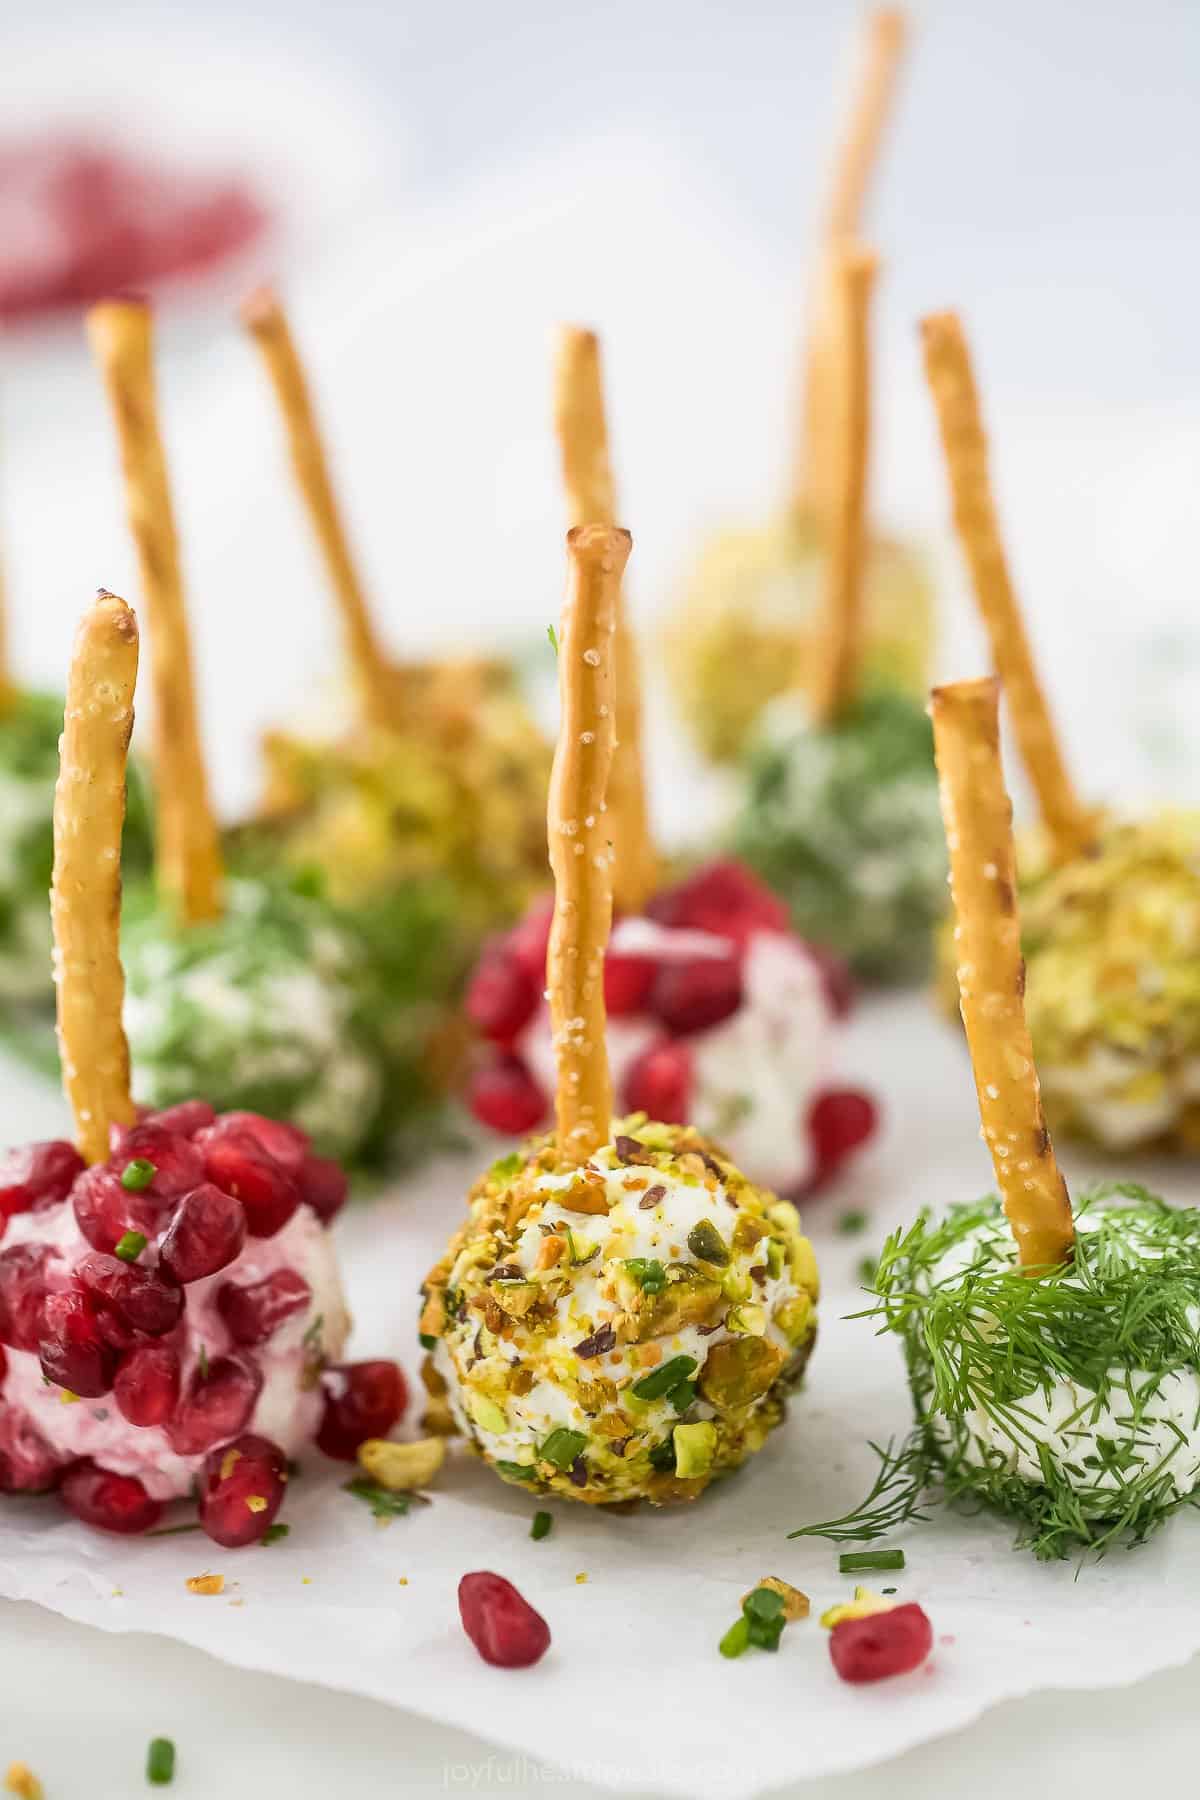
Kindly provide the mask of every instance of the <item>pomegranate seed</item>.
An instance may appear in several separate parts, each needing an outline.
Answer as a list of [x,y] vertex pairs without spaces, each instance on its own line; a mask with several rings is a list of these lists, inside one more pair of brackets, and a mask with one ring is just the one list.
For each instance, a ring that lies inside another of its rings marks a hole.
[[875,1133],[878,1123],[878,1112],[875,1102],[863,1092],[852,1089],[829,1089],[818,1096],[809,1113],[808,1127],[813,1139],[818,1167],[823,1174],[829,1174],[852,1152],[860,1147]]
[[275,1519],[285,1494],[287,1479],[287,1458],[278,1446],[260,1435],[247,1433],[207,1455],[202,1475],[199,1514],[201,1526],[212,1539],[224,1547],[238,1547],[260,1541]]
[[75,1277],[97,1307],[102,1331],[109,1322],[104,1315],[115,1315],[113,1322],[118,1328],[111,1340],[121,1348],[129,1347],[134,1333],[158,1338],[171,1331],[179,1321],[185,1304],[182,1289],[167,1272],[145,1268],[99,1252],[90,1252],[81,1259],[74,1271]]
[[625,1017],[642,1010],[657,972],[657,964],[652,957],[611,953],[605,959],[604,976],[605,1000],[608,1014],[612,1017]]
[[861,1618],[844,1620],[833,1627],[829,1640],[830,1657],[838,1674],[845,1682],[863,1684],[910,1672],[922,1664],[933,1648],[931,1621],[919,1605],[910,1603]]
[[140,1191],[130,1191],[122,1186],[119,1174],[109,1165],[96,1165],[84,1171],[73,1186],[72,1199],[76,1220],[83,1235],[92,1246],[102,1252],[111,1253],[127,1232],[137,1232],[150,1239],[156,1237],[163,1224],[167,1203],[156,1190],[156,1183]]
[[202,1454],[236,1436],[250,1421],[262,1384],[262,1374],[255,1362],[243,1351],[235,1351],[212,1362],[205,1373],[200,1366],[195,1369],[167,1431],[168,1442],[178,1455]]
[[804,947],[812,961],[817,965],[826,999],[834,1018],[843,1020],[853,1011],[857,996],[856,986],[848,964],[835,952],[823,946],[806,941]]
[[38,1348],[41,1369],[47,1380],[82,1397],[95,1398],[110,1392],[118,1358],[117,1350],[104,1338],[96,1308],[89,1295],[79,1289],[48,1293],[42,1309],[42,1333]]
[[252,1112],[234,1111],[219,1115],[204,1141],[206,1145],[219,1137],[248,1135],[266,1154],[293,1176],[299,1173],[310,1148],[310,1139],[302,1129],[287,1122],[274,1120]]
[[262,1145],[260,1139],[248,1130],[226,1130],[219,1125],[202,1134],[207,1178],[226,1193],[241,1201],[249,1235],[262,1238],[273,1236],[290,1220],[300,1202],[300,1188],[293,1176]]
[[349,1186],[348,1179],[340,1164],[331,1160],[310,1155],[305,1159],[299,1174],[302,1202],[309,1204],[322,1222],[328,1226],[340,1211],[346,1200]]
[[124,1356],[116,1371],[113,1384],[114,1398],[119,1411],[131,1424],[141,1427],[165,1426],[174,1414],[181,1391],[181,1367],[178,1351],[166,1345],[150,1344],[134,1348]]
[[536,1128],[547,1114],[547,1101],[539,1085],[520,1059],[512,1055],[500,1055],[493,1061],[473,1071],[468,1086],[467,1103],[475,1118],[492,1130],[508,1135],[522,1136]]
[[162,1128],[156,1123],[144,1122],[135,1126],[123,1136],[120,1148],[110,1158],[107,1168],[120,1178],[131,1161],[148,1162],[154,1165],[155,1172],[147,1187],[140,1191],[156,1196],[160,1204],[178,1198],[199,1184],[204,1178],[203,1162],[200,1152],[190,1138]]
[[539,1661],[550,1645],[550,1631],[546,1622],[509,1581],[491,1572],[481,1571],[465,1575],[460,1581],[458,1592],[460,1614],[464,1629],[483,1660],[495,1666],[510,1668],[528,1667]]
[[0,1402],[0,1493],[24,1493],[43,1492],[53,1487],[63,1466],[57,1455],[23,1409]]
[[493,946],[484,952],[469,981],[464,1003],[467,1016],[481,1035],[501,1044],[511,1042],[535,1012],[544,984],[544,978],[539,985],[514,954],[504,946]]
[[520,965],[534,986],[538,997],[545,991],[547,954],[555,904],[553,896],[548,896],[533,905],[524,918],[510,933],[507,940],[507,949]]
[[243,1286],[235,1283],[224,1283],[217,1293],[217,1306],[235,1344],[249,1346],[264,1342],[286,1320],[307,1308],[312,1298],[311,1287],[298,1272],[284,1268],[253,1284]]
[[210,1126],[216,1118],[215,1109],[206,1101],[194,1100],[180,1103],[158,1112],[151,1113],[146,1122],[175,1135],[190,1139],[200,1130]]
[[692,1088],[692,1056],[686,1044],[663,1041],[648,1048],[632,1063],[626,1073],[623,1086],[624,1104],[628,1111],[646,1113],[652,1121],[669,1124],[685,1124],[690,1111]]
[[36,1351],[41,1333],[43,1309],[47,1294],[46,1269],[51,1255],[47,1247],[29,1244],[15,1246],[0,1254],[0,1342],[19,1350]]
[[66,1199],[77,1176],[85,1166],[74,1146],[61,1139],[34,1143],[11,1150],[0,1161],[0,1229],[4,1220],[19,1212],[45,1209]]
[[737,958],[697,958],[664,964],[659,970],[649,997],[649,1006],[667,1030],[677,1035],[689,1035],[715,1026],[736,1012],[742,1001],[742,978]]
[[315,1442],[328,1457],[353,1462],[359,1445],[369,1438],[384,1436],[402,1417],[408,1402],[407,1385],[402,1370],[392,1361],[373,1360],[327,1368],[321,1376],[325,1407]]
[[203,1182],[181,1200],[163,1237],[159,1252],[161,1265],[176,1281],[186,1284],[213,1274],[230,1264],[241,1252],[247,1236],[246,1214],[241,1202],[210,1182]]
[[144,1532],[156,1525],[162,1514],[162,1504],[150,1497],[141,1481],[135,1477],[108,1472],[89,1460],[75,1464],[63,1478],[59,1491],[65,1507],[85,1523],[117,1534],[132,1535]]
[[718,859],[696,871],[684,881],[654,897],[645,910],[650,917],[667,926],[705,931],[742,944],[755,930],[788,932],[790,922],[786,906],[740,863],[732,859]]

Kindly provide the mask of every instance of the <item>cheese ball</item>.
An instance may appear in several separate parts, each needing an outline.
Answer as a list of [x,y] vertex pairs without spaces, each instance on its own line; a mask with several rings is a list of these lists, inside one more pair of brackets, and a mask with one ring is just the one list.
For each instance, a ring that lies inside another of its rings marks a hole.
[[1200,1381],[1196,1349],[1200,1314],[1200,1211],[1171,1209],[1157,1197],[1132,1186],[1125,1191],[1097,1190],[1077,1203],[1074,1260],[1054,1275],[1034,1282],[1020,1268],[1010,1226],[995,1198],[955,1208],[939,1226],[926,1217],[883,1255],[876,1278],[884,1315],[903,1340],[919,1433],[950,1498],[970,1495],[1022,1520],[1022,1541],[1044,1557],[1064,1556],[1118,1535],[1141,1541],[1200,1481]]
[[237,879],[226,886],[224,915],[213,922],[178,927],[147,890],[130,898],[121,939],[126,976],[125,1025],[130,1044],[134,1092],[152,1108],[169,1107],[201,1091],[221,1110],[244,1109],[292,1122],[310,1135],[323,1155],[360,1158],[370,1154],[380,1132],[387,1068],[373,1006],[366,949],[357,932],[314,897],[280,884]]
[[[665,659],[680,714],[700,751],[713,762],[733,761],[743,752],[767,703],[797,685],[824,605],[827,569],[820,531],[808,520],[785,515],[764,529],[729,529],[716,534],[703,551],[668,627]],[[868,678],[918,695],[927,687],[934,627],[931,583],[922,559],[899,541],[877,537],[872,541],[865,577],[866,634],[864,670]]]
[[505,1481],[596,1505],[645,1499],[657,1504],[688,1500],[752,1455],[784,1417],[787,1396],[804,1371],[815,1337],[818,1282],[815,1258],[793,1206],[752,1185],[707,1140],[690,1128],[655,1124],[636,1114],[613,1125],[613,1138],[578,1168],[565,1166],[550,1139],[539,1140],[495,1164],[470,1195],[468,1219],[427,1281],[420,1330],[428,1356],[424,1376],[435,1405]]
[[795,930],[840,954],[864,981],[883,983],[917,979],[929,968],[936,924],[944,915],[947,865],[930,728],[922,703],[896,691],[869,691],[845,717],[826,727],[814,727],[801,703],[787,697],[769,707],[746,761],[744,793],[730,833],[733,850],[787,903]]

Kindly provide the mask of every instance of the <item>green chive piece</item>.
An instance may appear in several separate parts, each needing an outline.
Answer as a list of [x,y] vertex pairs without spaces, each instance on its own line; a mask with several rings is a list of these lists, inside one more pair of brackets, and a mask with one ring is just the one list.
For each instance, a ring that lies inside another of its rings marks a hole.
[[715,1226],[707,1219],[696,1224],[688,1234],[687,1243],[694,1256],[718,1267],[726,1267],[730,1261],[730,1251]]
[[843,1574],[866,1571],[903,1570],[905,1566],[905,1554],[903,1550],[881,1550],[843,1553],[839,1557],[839,1572]]
[[120,1259],[130,1263],[136,1262],[147,1243],[147,1236],[137,1231],[131,1230],[125,1232],[115,1245],[114,1254]]
[[655,1470],[661,1472],[674,1472],[676,1463],[673,1437],[668,1437],[650,1451],[648,1461]]
[[745,1617],[740,1617],[729,1629],[720,1640],[718,1648],[723,1657],[731,1659],[741,1656],[748,1647],[750,1640],[748,1623]]
[[837,1224],[837,1230],[840,1235],[849,1236],[858,1235],[866,1229],[869,1223],[869,1215],[863,1210],[850,1210],[840,1215]]
[[378,1520],[405,1516],[411,1508],[412,1497],[409,1493],[393,1492],[366,1478],[357,1478],[343,1484],[343,1490],[360,1500],[370,1508],[373,1517]]
[[547,628],[547,634],[548,640],[556,656],[558,653],[558,640],[555,625],[551,624]]
[[261,1540],[263,1546],[269,1546],[287,1537],[290,1531],[290,1526],[283,1522],[275,1522],[270,1525]]
[[587,1444],[586,1434],[569,1428],[559,1427],[552,1431],[541,1446],[538,1453],[539,1459],[548,1461],[561,1471],[569,1470]]
[[884,1596],[890,1596],[894,1595],[898,1592],[897,1588],[893,1586],[889,1586],[882,1589],[881,1591]]
[[759,1587],[752,1591],[743,1602],[743,1615],[748,1619],[756,1619],[765,1623],[773,1622],[782,1617],[784,1609],[783,1599],[776,1591],[765,1587]]
[[630,1391],[635,1397],[645,1400],[655,1400],[665,1397],[681,1382],[690,1377],[698,1367],[696,1359],[686,1355],[680,1355],[665,1362],[635,1383]]
[[523,1481],[536,1481],[538,1477],[536,1467],[505,1460],[497,1460],[494,1465],[498,1473],[511,1479]]
[[862,1286],[873,1288],[878,1271],[878,1260],[874,1257],[868,1256],[860,1260],[857,1271],[858,1280]]
[[749,1644],[769,1652],[777,1652],[785,1621],[781,1615],[774,1619],[766,1620],[752,1616],[746,1620]]
[[133,1158],[126,1166],[121,1176],[121,1185],[127,1191],[135,1192],[143,1190],[149,1186],[157,1173],[157,1167],[152,1161],[142,1158]]
[[165,1738],[152,1739],[148,1747],[146,1765],[146,1778],[151,1785],[169,1785],[174,1778],[176,1750],[172,1740]]
[[651,1296],[662,1292],[667,1284],[666,1269],[659,1259],[632,1258],[625,1260],[625,1268],[646,1294]]
[[529,1536],[535,1541],[539,1541],[547,1537],[551,1532],[553,1520],[551,1514],[544,1510],[540,1510],[535,1513],[532,1522]]
[[435,1349],[438,1341],[437,1337],[429,1334],[423,1333],[419,1335],[419,1340],[421,1347],[427,1351],[431,1351]]
[[680,1383],[673,1389],[668,1396],[670,1403],[678,1414],[682,1415],[693,1402],[696,1392],[696,1382],[691,1380],[687,1380]]

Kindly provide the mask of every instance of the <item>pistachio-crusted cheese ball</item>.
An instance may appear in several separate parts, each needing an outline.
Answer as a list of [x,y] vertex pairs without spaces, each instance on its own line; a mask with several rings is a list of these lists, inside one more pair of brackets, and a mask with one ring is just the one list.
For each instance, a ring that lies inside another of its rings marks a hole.
[[946,863],[929,724],[922,705],[901,692],[875,689],[825,726],[815,726],[800,701],[783,697],[770,707],[746,763],[746,788],[732,831],[733,848],[788,905],[796,931],[841,953],[862,978],[880,982],[914,977],[928,967],[934,929],[944,910]]
[[653,1124],[638,1114],[615,1124],[612,1139],[576,1168],[564,1164],[551,1139],[540,1139],[496,1164],[471,1193],[468,1220],[427,1280],[420,1332],[428,1350],[425,1382],[472,1445],[507,1480],[597,1504],[644,1498],[658,1504],[695,1498],[714,1477],[738,1467],[783,1419],[787,1395],[801,1377],[815,1338],[818,1280],[815,1258],[794,1207],[748,1182],[707,1140],[688,1128]]

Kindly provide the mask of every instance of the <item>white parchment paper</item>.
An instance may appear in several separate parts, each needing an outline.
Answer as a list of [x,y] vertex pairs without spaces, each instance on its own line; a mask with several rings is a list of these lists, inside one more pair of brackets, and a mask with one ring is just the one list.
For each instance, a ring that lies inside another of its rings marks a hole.
[[[359,1693],[476,1731],[530,1760],[620,1788],[737,1800],[790,1780],[862,1767],[962,1725],[996,1702],[1041,1688],[1115,1687],[1184,1660],[1200,1647],[1200,1525],[1185,1515],[1148,1547],[1081,1571],[1012,1554],[1004,1522],[939,1516],[896,1537],[909,1557],[904,1574],[866,1578],[924,1604],[935,1625],[935,1653],[920,1674],[861,1690],[835,1678],[816,1612],[850,1590],[831,1544],[785,1539],[792,1526],[843,1512],[862,1496],[873,1466],[865,1441],[903,1429],[907,1412],[895,1345],[845,1316],[858,1303],[854,1274],[861,1256],[919,1205],[978,1194],[988,1182],[964,1053],[916,997],[864,1009],[845,1048],[847,1072],[872,1080],[890,1096],[887,1135],[871,1166],[808,1211],[825,1278],[820,1341],[808,1384],[786,1425],[753,1464],[687,1510],[612,1517],[555,1502],[553,1535],[534,1544],[527,1533],[536,1502],[501,1484],[458,1448],[427,1506],[383,1527],[339,1487],[350,1471],[311,1455],[287,1502],[290,1537],[269,1549],[223,1552],[199,1533],[124,1544],[67,1520],[53,1501],[0,1501],[0,1591],[107,1630],[161,1632],[240,1665]],[[414,1373],[415,1286],[458,1214],[473,1162],[444,1161],[375,1205],[354,1210],[341,1227],[347,1276],[357,1321],[354,1353],[398,1353]],[[481,1567],[510,1577],[550,1621],[553,1648],[533,1671],[501,1672],[482,1664],[458,1624],[457,1579]],[[716,1646],[747,1588],[768,1572],[782,1575],[812,1595],[814,1618],[786,1629],[780,1651],[724,1662]],[[211,1569],[227,1578],[222,1597],[191,1596],[184,1579]],[[841,1235],[836,1221],[852,1207],[871,1213],[866,1235]],[[1186,1197],[1180,1171],[1165,1171],[1169,1192]],[[1088,1173],[1068,1154],[1068,1171],[1080,1185]]]

